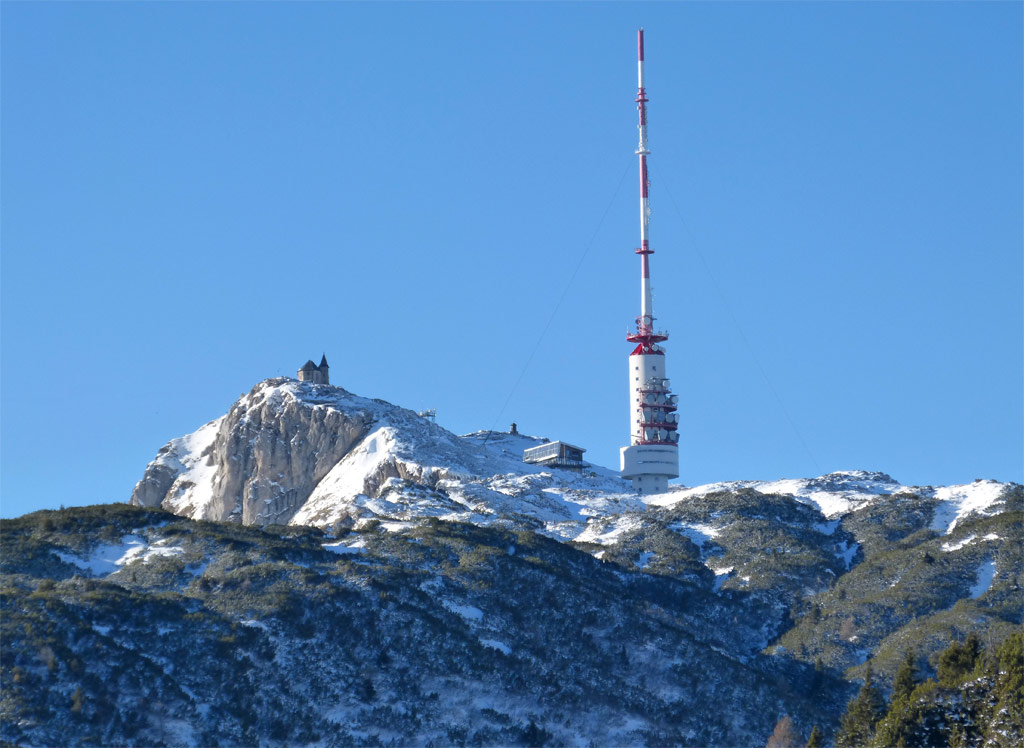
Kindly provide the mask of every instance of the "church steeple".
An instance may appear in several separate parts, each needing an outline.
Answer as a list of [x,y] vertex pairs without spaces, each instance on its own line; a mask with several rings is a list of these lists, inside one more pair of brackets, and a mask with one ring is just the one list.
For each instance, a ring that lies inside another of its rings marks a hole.
[[322,354],[321,362],[318,367],[312,360],[307,361],[299,370],[297,377],[300,381],[307,381],[320,384],[329,384],[329,366],[325,354]]

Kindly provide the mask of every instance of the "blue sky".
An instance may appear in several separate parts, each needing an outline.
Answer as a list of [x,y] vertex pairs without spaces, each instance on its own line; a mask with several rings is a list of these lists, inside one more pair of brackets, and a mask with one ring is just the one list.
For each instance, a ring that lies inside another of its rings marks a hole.
[[878,469],[915,485],[1022,478],[1022,5],[1018,3],[816,3],[546,4],[7,3],[1,6],[2,448],[0,513],[9,517],[40,508],[125,500],[160,445],[224,413],[239,394],[326,351],[334,382],[356,393],[438,411],[438,422],[459,433],[518,422],[521,430],[583,445],[593,461],[614,467],[628,431],[625,333],[639,309],[634,30],[646,27],[655,313],[669,333],[667,365],[682,404],[681,483],[811,476],[842,469]]

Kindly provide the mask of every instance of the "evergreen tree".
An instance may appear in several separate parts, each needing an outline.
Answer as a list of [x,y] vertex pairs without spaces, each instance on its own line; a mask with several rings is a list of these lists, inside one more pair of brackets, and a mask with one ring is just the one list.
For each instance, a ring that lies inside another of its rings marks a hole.
[[892,704],[907,699],[919,682],[919,673],[916,662],[916,653],[912,651],[907,653],[903,663],[896,674],[892,696]]
[[551,733],[542,727],[537,725],[535,721],[531,719],[528,725],[523,731],[522,739],[524,744],[528,748],[540,748],[552,740],[553,736]]
[[919,683],[915,652],[908,652],[896,675],[892,696],[887,713],[875,726],[875,744],[884,746],[907,745],[914,745],[921,711],[914,706],[912,694]]
[[[957,747],[980,745],[995,734],[997,745],[1024,745],[1024,699],[1020,696],[1024,688],[1024,632],[1009,637],[999,649],[995,658],[987,657],[977,637],[970,637],[963,643],[954,643],[940,655],[942,684],[932,679],[918,685],[908,694],[904,693],[907,676],[900,679],[887,714],[875,726],[872,748],[929,748],[940,745]],[[983,674],[987,676],[969,686],[967,681]]]
[[980,639],[976,633],[970,632],[963,644],[953,642],[940,656],[938,666],[938,681],[944,686],[949,687],[958,685],[973,673],[982,650]]
[[873,736],[875,726],[885,712],[886,708],[885,700],[879,688],[874,682],[872,666],[868,663],[863,684],[857,695],[849,704],[846,713],[842,716],[840,730],[835,741],[838,748],[858,748],[868,743]]
[[370,703],[376,700],[376,690],[372,680],[368,677],[363,677],[357,687],[357,694],[359,699],[364,703]]
[[1024,677],[1024,632],[1017,632],[1008,637],[997,650],[998,672],[996,680],[996,695],[1001,706],[1005,707],[1007,717],[1009,722],[1020,734],[1024,734]]
[[908,695],[893,699],[887,713],[875,726],[875,734],[872,746],[880,748],[943,745],[947,742],[940,710],[936,711],[936,692],[937,684],[933,681],[929,681]]
[[814,725],[805,748],[824,748],[824,737],[818,725]]
[[818,690],[824,685],[826,678],[826,669],[821,656],[815,659],[813,675],[811,681],[810,691],[814,692]]

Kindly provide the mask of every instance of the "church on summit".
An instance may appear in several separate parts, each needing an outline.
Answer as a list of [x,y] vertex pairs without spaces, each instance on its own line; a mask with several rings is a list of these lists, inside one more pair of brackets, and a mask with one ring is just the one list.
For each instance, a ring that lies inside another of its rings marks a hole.
[[298,370],[297,377],[299,381],[308,381],[314,383],[325,384],[329,384],[329,367],[324,353],[319,366],[315,365],[312,360],[309,360]]

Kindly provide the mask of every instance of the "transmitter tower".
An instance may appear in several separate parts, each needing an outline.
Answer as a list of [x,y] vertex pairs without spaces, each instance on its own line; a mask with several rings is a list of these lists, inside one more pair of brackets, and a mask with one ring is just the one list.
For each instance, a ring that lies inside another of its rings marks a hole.
[[632,480],[633,488],[643,495],[667,491],[668,479],[678,477],[678,396],[671,393],[665,362],[666,356],[661,344],[669,337],[666,332],[654,329],[650,276],[649,216],[649,184],[647,168],[647,100],[644,78],[644,32],[641,28],[638,32],[638,93],[636,98],[639,114],[639,145],[636,152],[639,158],[640,192],[640,247],[635,250],[641,260],[641,314],[636,319],[636,332],[627,335],[627,341],[636,344],[629,357],[630,411],[630,445],[620,449],[621,475]]

